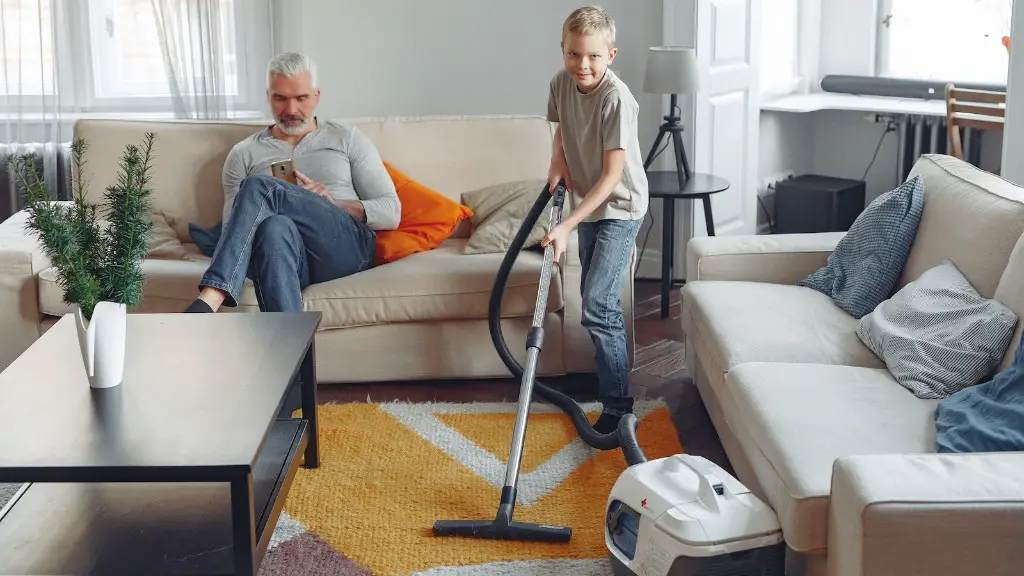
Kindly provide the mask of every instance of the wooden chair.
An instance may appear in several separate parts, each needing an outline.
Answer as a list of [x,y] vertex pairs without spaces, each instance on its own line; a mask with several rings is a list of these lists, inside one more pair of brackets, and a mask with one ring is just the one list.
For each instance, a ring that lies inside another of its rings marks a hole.
[[945,92],[947,121],[950,154],[963,160],[963,151],[959,127],[972,128],[983,130],[1004,131],[1006,93],[1002,92],[957,88],[952,84],[947,84]]

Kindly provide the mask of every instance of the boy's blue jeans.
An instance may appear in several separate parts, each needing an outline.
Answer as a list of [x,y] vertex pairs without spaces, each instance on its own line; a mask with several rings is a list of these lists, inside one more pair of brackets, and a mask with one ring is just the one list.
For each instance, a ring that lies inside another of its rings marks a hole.
[[621,301],[622,282],[626,276],[636,238],[643,220],[609,220],[582,222],[578,225],[579,253],[582,266],[582,324],[588,331],[595,345],[599,388],[598,400],[602,403],[603,411],[618,416],[632,410],[632,400],[628,392],[628,380],[630,371]]
[[200,287],[209,286],[226,291],[225,306],[236,307],[245,278],[252,279],[260,309],[265,312],[296,312],[302,309],[302,290],[309,285],[328,281],[366,270],[372,263],[375,251],[376,232],[320,195],[268,175],[253,175],[244,179],[235,198],[230,218],[224,225],[209,267],[200,282]]

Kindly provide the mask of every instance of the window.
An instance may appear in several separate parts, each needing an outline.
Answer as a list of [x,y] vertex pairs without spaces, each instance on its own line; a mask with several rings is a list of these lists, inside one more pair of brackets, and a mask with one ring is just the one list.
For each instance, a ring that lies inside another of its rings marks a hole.
[[1013,0],[882,0],[881,21],[878,56],[878,75],[883,77],[965,83],[1005,85],[1008,71],[1008,52],[1001,39],[1010,33]]
[[772,0],[770,9],[762,9],[761,14],[760,55],[760,91],[763,96],[776,96],[792,93],[798,88],[799,80],[798,58],[799,34],[799,0]]
[[51,3],[34,0],[4,0],[1,8],[3,17],[0,22],[2,57],[0,61],[0,94],[47,95],[54,93],[53,48],[49,32],[52,27]]
[[[264,103],[262,74],[271,50],[268,0],[207,0],[1,0],[0,9],[0,109],[27,111],[31,106],[57,108],[67,112],[171,112],[174,108],[172,99],[175,94],[217,96],[233,111],[258,111]],[[22,96],[47,96],[25,100]],[[166,70],[174,70],[172,82]]]
[[[173,65],[181,71],[174,75],[194,86],[201,86],[204,81],[204,70],[196,70],[197,55],[207,48],[200,44],[216,44],[223,49],[225,85],[212,88],[225,95],[238,96],[239,83],[233,21],[234,10],[233,1],[220,0],[214,14],[195,14],[195,1],[154,3],[149,0],[89,0],[89,23],[95,96],[99,99],[119,98],[170,97],[172,93],[165,66],[164,44]],[[201,18],[211,20],[207,23],[216,32],[200,39],[190,28],[189,21],[195,22]],[[167,20],[158,25],[155,6],[159,6]]]

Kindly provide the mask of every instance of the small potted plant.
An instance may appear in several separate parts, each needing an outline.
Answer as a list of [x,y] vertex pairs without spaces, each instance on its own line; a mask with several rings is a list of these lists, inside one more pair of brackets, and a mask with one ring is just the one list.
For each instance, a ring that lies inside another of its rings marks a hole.
[[70,202],[51,201],[40,177],[35,157],[31,155],[9,159],[23,188],[28,216],[27,228],[39,238],[44,253],[56,270],[64,301],[73,307],[86,371],[91,387],[104,388],[120,385],[123,377],[127,309],[142,303],[144,283],[141,264],[148,250],[148,241],[152,226],[149,182],[155,133],[146,133],[142,145],[127,145],[119,163],[117,183],[106,188],[100,207],[87,201],[88,183],[84,175],[85,157],[88,146],[82,138],[75,138],[71,145],[73,167],[71,180],[74,199]]

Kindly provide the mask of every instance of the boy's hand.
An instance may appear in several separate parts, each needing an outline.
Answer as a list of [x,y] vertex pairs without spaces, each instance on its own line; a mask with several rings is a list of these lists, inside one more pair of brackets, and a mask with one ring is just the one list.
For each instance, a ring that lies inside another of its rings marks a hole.
[[554,195],[558,183],[564,180],[567,194],[571,191],[570,177],[568,169],[564,164],[553,163],[549,171],[548,180],[549,194]]
[[560,223],[553,228],[541,241],[541,246],[546,248],[550,244],[554,243],[554,262],[560,262],[562,256],[565,252],[565,249],[568,242],[568,236],[571,228],[564,223]]

